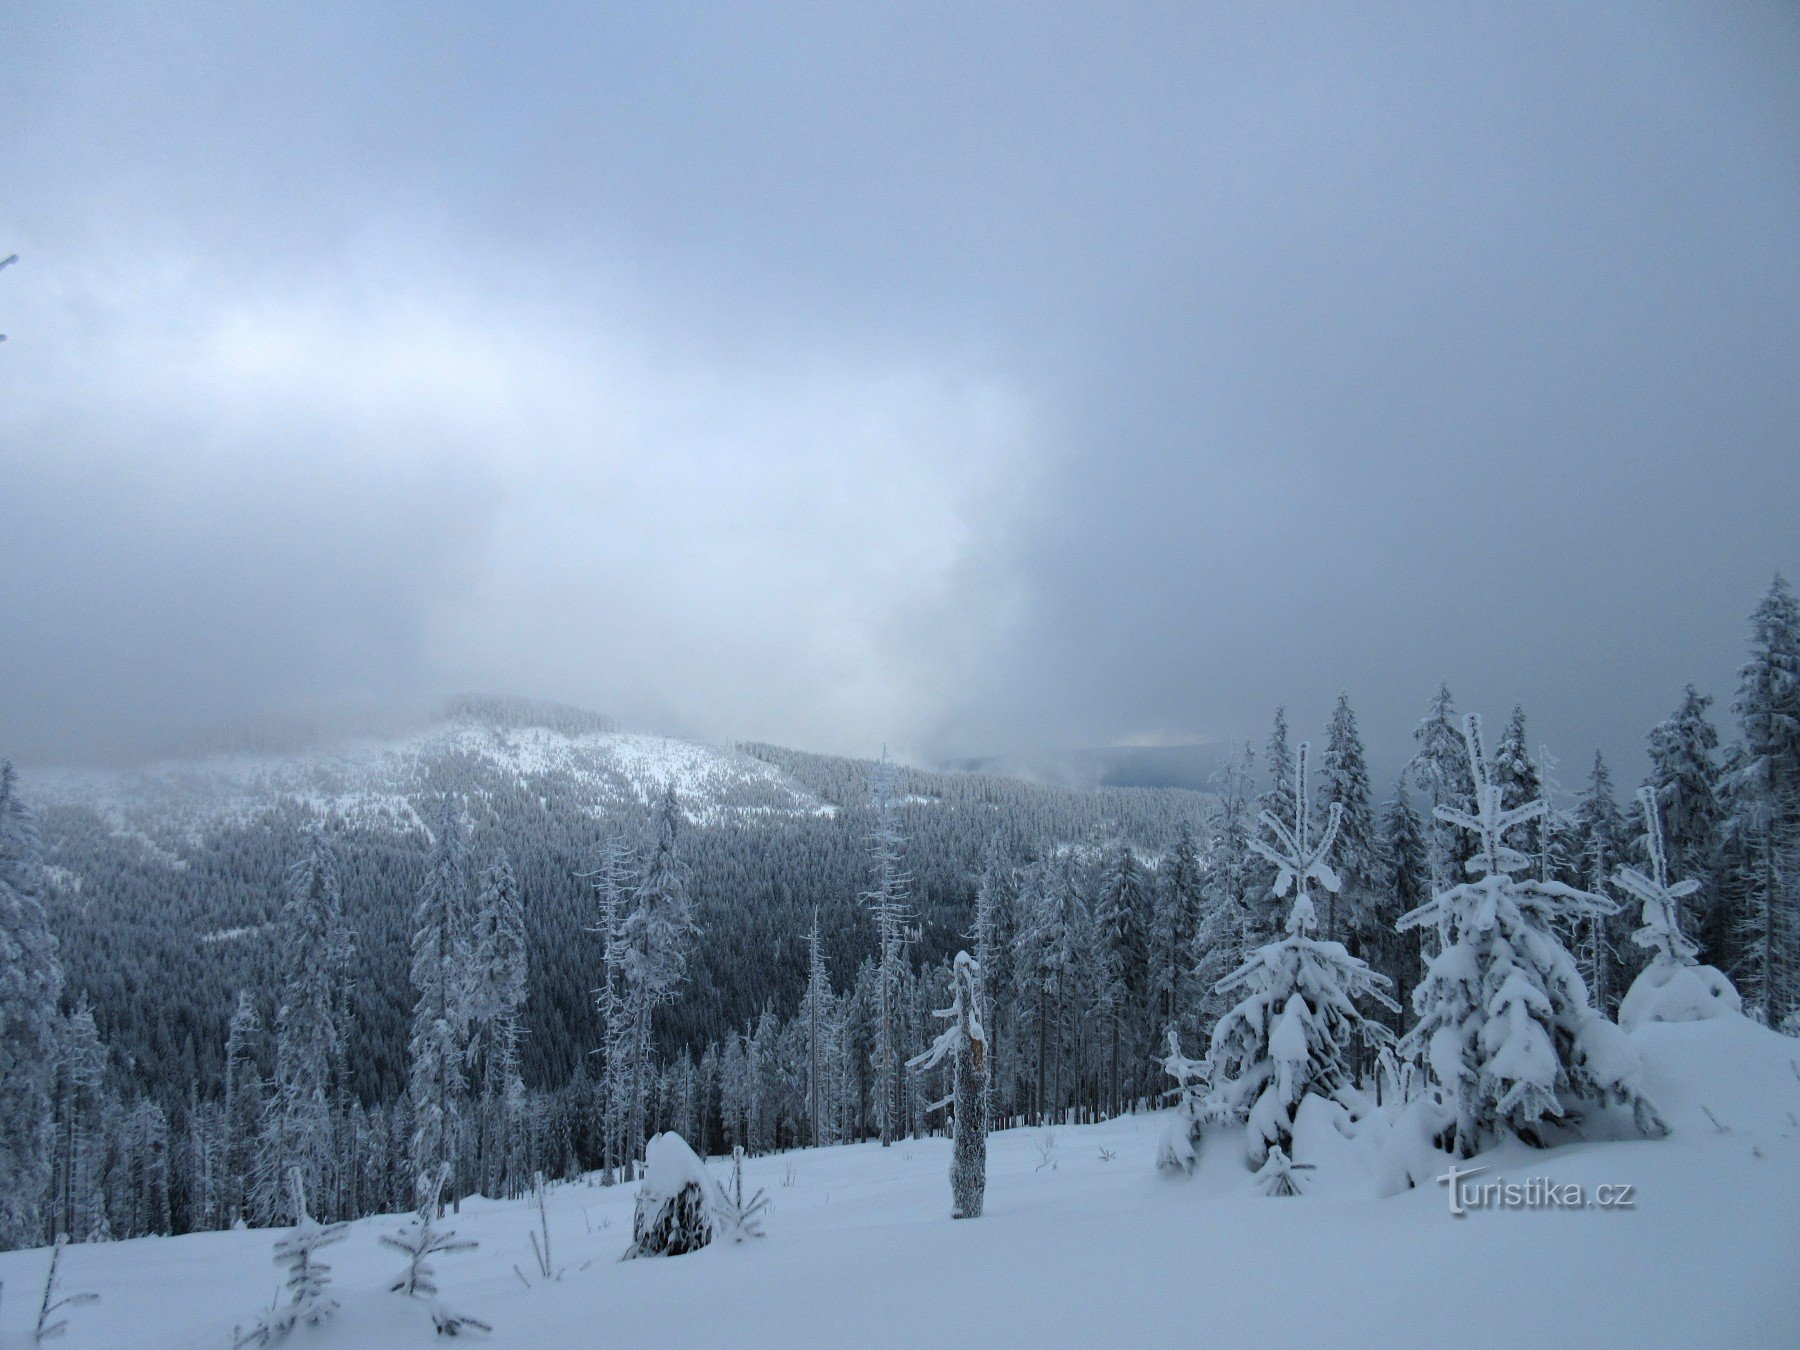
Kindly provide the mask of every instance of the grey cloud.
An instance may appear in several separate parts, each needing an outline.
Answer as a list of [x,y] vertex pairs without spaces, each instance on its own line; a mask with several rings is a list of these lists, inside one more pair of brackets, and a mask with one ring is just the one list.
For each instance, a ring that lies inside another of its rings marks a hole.
[[856,749],[888,740],[940,758],[1121,742],[1259,739],[1277,701],[1305,734],[1348,688],[1388,769],[1438,678],[1497,716],[1520,700],[1571,773],[1596,744],[1622,759],[1690,679],[1727,696],[1749,609],[1772,570],[1796,567],[1792,504],[1800,495],[1800,20],[1788,5],[1645,8],[1249,7],[758,9],[690,14],[462,5],[26,12],[0,56],[0,249],[25,256],[0,279],[0,565],[29,583],[0,593],[0,740],[41,758],[231,717],[417,698],[469,684],[563,697],[675,729]]

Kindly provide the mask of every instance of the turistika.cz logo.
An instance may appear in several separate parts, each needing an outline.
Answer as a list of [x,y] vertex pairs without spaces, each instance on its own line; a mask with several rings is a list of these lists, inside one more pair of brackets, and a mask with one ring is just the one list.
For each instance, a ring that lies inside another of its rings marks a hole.
[[1490,1171],[1486,1166],[1463,1168],[1453,1165],[1436,1180],[1447,1186],[1450,1214],[1461,1218],[1475,1210],[1498,1210],[1593,1209],[1626,1210],[1635,1208],[1635,1187],[1630,1184],[1599,1184],[1590,1189],[1579,1183],[1557,1182],[1540,1176],[1510,1182],[1497,1175],[1480,1183],[1466,1180]]

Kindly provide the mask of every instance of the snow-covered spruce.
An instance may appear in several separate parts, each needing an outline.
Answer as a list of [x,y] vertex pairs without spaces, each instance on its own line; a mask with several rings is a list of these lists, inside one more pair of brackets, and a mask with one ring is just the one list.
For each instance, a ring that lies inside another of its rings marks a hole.
[[1422,1054],[1442,1097],[1441,1146],[1467,1158],[1505,1135],[1543,1145],[1544,1121],[1565,1116],[1564,1096],[1629,1105],[1641,1133],[1659,1135],[1667,1129],[1637,1084],[1642,1068],[1636,1051],[1618,1027],[1593,1010],[1575,962],[1556,936],[1555,928],[1611,913],[1611,901],[1563,884],[1520,878],[1531,861],[1505,843],[1505,835],[1544,814],[1542,798],[1504,809],[1501,784],[1486,762],[1477,714],[1465,722],[1465,745],[1475,797],[1474,814],[1439,805],[1436,818],[1476,836],[1477,850],[1464,866],[1471,879],[1436,892],[1431,901],[1401,917],[1401,931],[1429,926],[1445,935],[1446,947],[1432,960],[1413,1001],[1420,1020],[1402,1042],[1402,1052]]
[[1270,1148],[1266,1159],[1254,1177],[1254,1184],[1263,1195],[1274,1197],[1298,1196],[1304,1192],[1300,1174],[1314,1169],[1312,1165],[1294,1162],[1279,1144]]
[[875,819],[868,843],[872,874],[869,889],[860,896],[876,928],[877,942],[878,1021],[876,1117],[883,1147],[890,1145],[902,1128],[903,1107],[900,1099],[901,1065],[896,1022],[902,973],[905,965],[905,935],[911,915],[909,896],[911,880],[902,863],[905,840],[898,827],[895,769],[884,748],[883,755],[872,772],[870,788]]
[[981,968],[966,951],[959,951],[952,966],[952,1004],[933,1014],[949,1022],[927,1051],[909,1061],[908,1068],[918,1072],[928,1071],[948,1057],[954,1059],[952,1097],[936,1106],[951,1105],[954,1141],[951,1175],[954,1218],[977,1218],[981,1213],[986,1182],[986,1143],[985,1092],[987,1035],[981,1017]]
[[[326,1212],[327,1183],[333,1167],[332,1106],[334,1075],[347,1029],[340,1025],[350,940],[343,918],[339,876],[333,851],[321,833],[314,829],[306,849],[290,869],[281,923],[280,957],[284,970],[275,1024],[275,1073],[257,1178],[254,1208],[263,1222],[299,1221],[302,1195]],[[296,1188],[292,1177],[297,1168],[301,1185]]]
[[1639,974],[1620,1005],[1619,1025],[1628,1032],[1644,1022],[1702,1020],[1742,1012],[1741,998],[1728,979],[1714,967],[1697,963],[1698,945],[1681,931],[1681,901],[1701,888],[1693,878],[1670,882],[1657,793],[1647,786],[1638,793],[1646,827],[1645,848],[1650,864],[1649,874],[1621,866],[1614,875],[1614,884],[1642,904],[1642,926],[1633,933],[1633,942],[1652,951],[1652,961]]
[[63,974],[43,903],[43,869],[37,824],[19,796],[15,773],[10,762],[0,764],[0,1250],[33,1245],[44,1238],[43,1201],[51,1181],[53,1069],[57,1036],[57,1005]]
[[409,1046],[409,1091],[412,1119],[411,1161],[414,1175],[457,1177],[457,1146],[467,1081],[464,1047],[469,1018],[469,934],[466,927],[467,883],[460,844],[461,824],[458,809],[446,801],[442,806],[415,911],[411,955],[411,981],[416,993]]
[[346,1223],[320,1224],[310,1215],[303,1170],[297,1165],[289,1170],[290,1206],[297,1219],[291,1233],[274,1245],[274,1263],[286,1269],[287,1304],[272,1308],[247,1330],[234,1329],[234,1344],[239,1347],[267,1345],[285,1338],[297,1325],[320,1326],[334,1316],[339,1306],[329,1293],[331,1267],[315,1256],[321,1249],[345,1239]]
[[735,1242],[741,1242],[748,1237],[762,1237],[761,1214],[768,1204],[767,1195],[759,1188],[747,1197],[744,1190],[743,1171],[744,1149],[739,1146],[733,1148],[730,1184],[714,1182],[712,1205],[716,1230],[719,1235],[728,1237]]
[[1210,1057],[1215,1077],[1212,1108],[1247,1123],[1247,1162],[1253,1170],[1263,1167],[1272,1146],[1291,1154],[1293,1124],[1303,1099],[1309,1095],[1344,1103],[1355,1078],[1348,1056],[1354,1039],[1372,1046],[1387,1038],[1386,1028],[1363,1017],[1356,1004],[1364,999],[1392,1008],[1383,990],[1388,982],[1350,954],[1342,943],[1314,938],[1318,918],[1308,888],[1315,882],[1332,893],[1340,884],[1328,861],[1342,815],[1334,802],[1320,841],[1309,841],[1306,782],[1308,747],[1302,743],[1295,760],[1293,829],[1269,811],[1260,817],[1273,842],[1253,841],[1252,848],[1276,868],[1273,896],[1295,894],[1283,938],[1258,948],[1241,967],[1218,984],[1220,993],[1241,992],[1241,999],[1214,1028]]
[[453,1230],[440,1230],[434,1225],[441,1210],[442,1172],[433,1177],[420,1176],[418,1188],[419,1207],[398,1234],[380,1236],[381,1244],[407,1255],[407,1266],[389,1289],[424,1302],[438,1334],[455,1336],[466,1330],[491,1331],[490,1324],[450,1309],[441,1303],[432,1257],[475,1250],[478,1242],[458,1238]]
[[645,1176],[637,1195],[633,1224],[633,1241],[624,1258],[681,1255],[708,1245],[716,1234],[709,1196],[715,1185],[698,1156],[681,1136],[671,1131],[654,1136],[645,1148]]
[[1158,1146],[1157,1164],[1160,1170],[1190,1175],[1197,1163],[1201,1130],[1208,1117],[1204,1104],[1205,1090],[1210,1082],[1211,1066],[1208,1060],[1192,1060],[1181,1052],[1177,1028],[1172,1024],[1166,1028],[1166,1053],[1156,1061],[1167,1075],[1175,1080],[1176,1086],[1167,1091],[1177,1100]]
[[617,1010],[622,1023],[620,1079],[623,1092],[624,1162],[633,1161],[645,1136],[645,1122],[656,1073],[652,1035],[654,1010],[675,998],[686,973],[689,950],[697,930],[685,869],[678,854],[678,832],[682,813],[672,784],[665,787],[656,811],[657,838],[641,880],[620,922],[621,1002]]

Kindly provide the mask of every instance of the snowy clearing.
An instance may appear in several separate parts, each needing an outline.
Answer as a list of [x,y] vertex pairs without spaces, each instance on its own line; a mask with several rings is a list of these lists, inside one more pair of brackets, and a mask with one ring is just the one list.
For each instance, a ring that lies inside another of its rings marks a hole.
[[[1675,1131],[1668,1140],[1579,1143],[1543,1153],[1512,1145],[1473,1160],[1494,1178],[1633,1187],[1631,1209],[1484,1210],[1453,1218],[1442,1185],[1377,1200],[1352,1154],[1321,1162],[1315,1193],[1291,1200],[1251,1194],[1239,1130],[1208,1139],[1199,1171],[1184,1181],[1156,1173],[1153,1161],[1163,1117],[1143,1116],[1055,1130],[1055,1166],[1043,1164],[1041,1130],[1015,1129],[991,1135],[986,1216],[964,1224],[949,1219],[949,1139],[806,1150],[749,1160],[745,1182],[770,1194],[766,1238],[669,1259],[618,1260],[630,1240],[632,1188],[574,1184],[550,1192],[549,1223],[557,1282],[540,1282],[527,1239],[536,1217],[529,1202],[468,1201],[445,1223],[481,1248],[437,1263],[446,1304],[494,1323],[491,1346],[1079,1345],[1186,1342],[1226,1345],[1429,1344],[1771,1345],[1789,1343],[1800,1308],[1800,1044],[1738,1019],[1648,1026],[1634,1036],[1649,1065],[1649,1086]],[[248,1323],[278,1288],[270,1251],[284,1229],[155,1238],[69,1248],[63,1289],[101,1293],[100,1304],[74,1310],[67,1345],[116,1349],[229,1345],[233,1323]],[[425,1307],[386,1291],[402,1260],[377,1242],[400,1218],[359,1220],[328,1254],[342,1311],[326,1329],[298,1329],[288,1345],[376,1347],[437,1344]],[[0,1254],[0,1343],[21,1344],[30,1332],[47,1252]]]

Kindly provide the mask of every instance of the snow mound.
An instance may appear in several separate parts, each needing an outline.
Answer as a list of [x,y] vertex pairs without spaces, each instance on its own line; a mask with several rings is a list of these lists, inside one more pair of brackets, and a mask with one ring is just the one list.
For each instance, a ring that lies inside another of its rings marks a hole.
[[1629,989],[1619,1009],[1619,1025],[1629,1032],[1647,1023],[1708,1020],[1742,1013],[1742,1000],[1732,983],[1713,966],[1688,965],[1659,960],[1644,968]]
[[1778,1136],[1800,1136],[1800,1042],[1737,1015],[1728,1014],[1702,1021],[1646,1022],[1630,1034],[1644,1061],[1644,1086],[1677,1136],[1710,1135],[1731,1131]]

